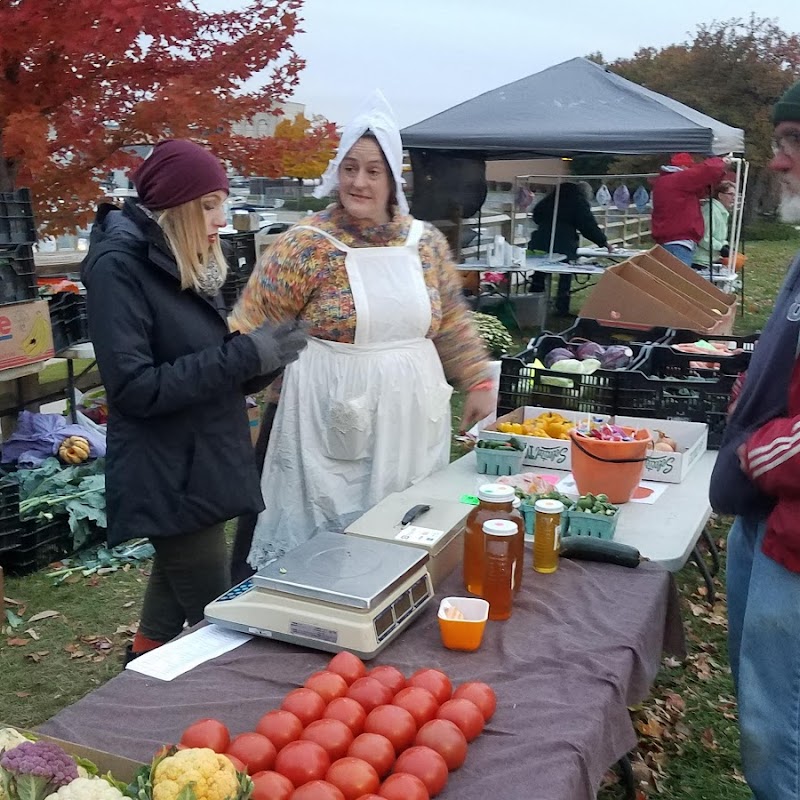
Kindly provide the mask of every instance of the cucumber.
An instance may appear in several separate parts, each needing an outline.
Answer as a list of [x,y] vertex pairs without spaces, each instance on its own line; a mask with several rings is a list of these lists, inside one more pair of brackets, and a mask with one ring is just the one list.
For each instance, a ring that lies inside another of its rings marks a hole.
[[561,539],[560,553],[561,557],[579,560],[585,560],[609,563],[631,568],[637,567],[641,560],[640,552],[634,547],[620,543],[587,536],[566,536]]

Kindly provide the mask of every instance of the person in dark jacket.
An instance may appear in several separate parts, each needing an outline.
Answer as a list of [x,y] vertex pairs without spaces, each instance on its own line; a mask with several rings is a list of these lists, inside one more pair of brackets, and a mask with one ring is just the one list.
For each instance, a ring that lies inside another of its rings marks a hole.
[[[727,586],[730,662],[738,701],[743,772],[756,800],[800,800],[800,717],[797,710],[800,693],[800,468],[800,253],[790,267],[753,354],[743,381],[737,382],[724,436],[711,479],[710,498],[713,508],[720,513],[736,515],[727,542]],[[780,214],[786,223],[800,223],[800,81],[785,93],[773,109],[774,136],[771,169],[779,174],[784,188]]]
[[[594,217],[590,207],[591,187],[586,183],[562,183],[558,192],[557,212],[556,207],[556,187],[552,189],[533,209],[532,218],[538,227],[533,233],[528,245],[528,250],[550,252],[553,233],[553,219],[555,213],[555,232],[552,251],[566,256],[568,262],[576,261],[580,234],[600,247],[606,247],[610,253],[613,249]],[[559,275],[556,303],[556,312],[562,315],[569,314],[571,275]],[[531,283],[531,290],[537,292],[544,291],[544,273],[534,274]]]
[[108,402],[106,489],[109,546],[138,537],[149,537],[156,554],[131,655],[135,656],[175,638],[185,625],[201,621],[205,605],[229,588],[224,521],[263,508],[258,473],[254,466],[245,401],[247,384],[273,374],[298,357],[306,336],[294,323],[261,327],[246,335],[229,333],[220,291],[226,273],[217,231],[225,225],[224,205],[228,192],[228,180],[220,162],[204,148],[190,141],[171,140],[159,143],[132,177],[139,200],[128,199],[121,211],[105,204],[99,209],[81,276],[86,286],[89,328]]

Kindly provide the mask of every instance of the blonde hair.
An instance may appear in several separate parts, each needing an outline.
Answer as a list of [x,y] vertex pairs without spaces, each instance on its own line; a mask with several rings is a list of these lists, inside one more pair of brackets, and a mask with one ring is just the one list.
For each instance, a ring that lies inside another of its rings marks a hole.
[[213,244],[209,244],[201,197],[157,213],[156,219],[168,242],[178,265],[182,290],[191,288],[202,292],[201,278],[208,269],[211,262],[215,262],[223,280],[227,273],[227,264],[221,248],[219,236],[215,238]]

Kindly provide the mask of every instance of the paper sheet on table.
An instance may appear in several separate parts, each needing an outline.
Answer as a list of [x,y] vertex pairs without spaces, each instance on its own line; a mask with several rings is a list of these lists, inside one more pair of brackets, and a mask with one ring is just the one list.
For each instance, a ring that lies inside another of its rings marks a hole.
[[[634,497],[629,502],[633,503],[654,504],[663,494],[670,484],[647,481],[641,481],[639,485],[639,489],[646,491],[648,495],[641,497]],[[568,496],[579,496],[579,492],[575,483],[572,473],[560,480],[556,486],[556,490]]]
[[182,674],[245,643],[254,637],[247,634],[222,628],[216,625],[210,624],[142,655],[127,664],[126,668],[160,680],[169,681]]

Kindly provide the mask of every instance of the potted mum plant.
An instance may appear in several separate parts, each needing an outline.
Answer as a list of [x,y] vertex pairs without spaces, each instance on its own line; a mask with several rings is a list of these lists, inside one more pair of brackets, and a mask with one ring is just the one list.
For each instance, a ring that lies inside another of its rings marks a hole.
[[514,342],[506,326],[497,318],[491,315],[473,311],[472,316],[477,330],[492,358],[497,359],[509,353],[514,348]]

